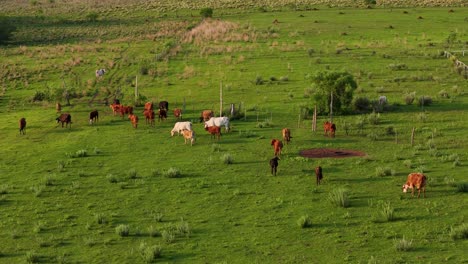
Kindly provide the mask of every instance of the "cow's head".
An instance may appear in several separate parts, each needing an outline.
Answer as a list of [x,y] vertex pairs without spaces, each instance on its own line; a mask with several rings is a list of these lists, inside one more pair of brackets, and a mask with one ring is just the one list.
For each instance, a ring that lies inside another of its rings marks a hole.
[[410,188],[410,186],[406,184],[405,183],[402,187],[403,194],[404,193],[406,193],[408,188]]

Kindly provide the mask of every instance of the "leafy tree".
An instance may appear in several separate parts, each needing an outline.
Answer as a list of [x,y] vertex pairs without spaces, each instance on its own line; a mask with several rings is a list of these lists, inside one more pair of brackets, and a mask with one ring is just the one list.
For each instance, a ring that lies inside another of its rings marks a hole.
[[16,30],[15,26],[8,22],[9,21],[5,18],[0,17],[0,45],[2,45],[6,43],[11,39],[12,35],[12,33]]
[[203,8],[202,10],[201,8],[200,15],[204,18],[212,17],[213,13],[213,9],[211,8]]
[[357,84],[351,74],[346,72],[324,71],[326,72],[319,72],[312,76],[312,80],[316,88],[314,98],[317,104],[318,111],[323,114],[331,112],[330,104],[333,99],[333,113],[344,113],[349,111],[352,105],[353,93],[357,86]]

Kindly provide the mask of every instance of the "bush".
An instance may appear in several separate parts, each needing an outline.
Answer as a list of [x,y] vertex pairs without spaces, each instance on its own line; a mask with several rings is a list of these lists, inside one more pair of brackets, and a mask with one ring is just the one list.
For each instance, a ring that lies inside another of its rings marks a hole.
[[370,109],[371,102],[370,101],[367,97],[359,97],[355,99],[353,105],[355,111],[362,112],[368,112]]
[[330,193],[328,198],[331,203],[337,206],[339,206],[345,208],[349,207],[350,206],[350,202],[348,196],[348,191],[342,188],[337,188],[339,189],[335,189]]
[[33,102],[47,101],[50,100],[50,93],[47,89],[46,91],[36,91],[32,99]]
[[398,240],[395,239],[395,249],[398,251],[409,251],[413,249],[413,241],[411,240],[407,240],[403,237],[402,239]]
[[460,226],[453,228],[452,226],[449,233],[450,237],[454,240],[461,239],[467,239],[468,237],[468,224],[465,224],[465,223]]
[[116,232],[119,236],[124,237],[128,236],[129,234],[129,226],[127,225],[122,224],[118,225],[115,229]]
[[228,153],[224,154],[221,158],[221,160],[222,160],[224,164],[231,164],[233,163],[233,159],[231,155]]
[[407,105],[412,105],[415,99],[415,92],[411,92],[413,93],[408,93],[404,95],[404,100]]
[[12,36],[14,31],[16,31],[16,27],[5,18],[0,17],[0,45],[2,45],[6,43],[10,40]]
[[428,96],[423,96],[419,98],[418,102],[418,106],[428,106],[432,104],[432,98]]
[[179,178],[181,175],[180,171],[176,168],[172,167],[170,168],[166,171],[164,172],[164,176],[168,178]]
[[310,217],[307,215],[303,216],[302,216],[298,219],[297,223],[299,227],[303,228],[307,228],[312,226],[312,223]]
[[212,17],[213,15],[213,9],[211,8],[204,8],[200,10],[200,15],[204,18]]

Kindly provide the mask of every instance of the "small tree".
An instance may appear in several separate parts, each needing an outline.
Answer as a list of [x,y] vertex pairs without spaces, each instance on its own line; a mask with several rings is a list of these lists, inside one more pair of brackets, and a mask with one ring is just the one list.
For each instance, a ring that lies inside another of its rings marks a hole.
[[204,18],[212,17],[213,13],[213,9],[211,8],[203,8],[202,10],[201,8],[200,15]]
[[318,111],[322,113],[331,113],[332,111],[336,113],[341,113],[349,111],[352,105],[353,93],[357,86],[357,84],[350,73],[344,72],[324,71],[326,72],[319,72],[312,77],[312,80],[316,88],[316,92],[314,96],[318,107]]

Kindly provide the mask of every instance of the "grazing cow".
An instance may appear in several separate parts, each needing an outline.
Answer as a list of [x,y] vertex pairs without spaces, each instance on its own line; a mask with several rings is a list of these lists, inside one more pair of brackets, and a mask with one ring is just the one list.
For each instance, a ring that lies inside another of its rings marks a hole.
[[318,165],[315,169],[316,180],[316,184],[319,185],[320,185],[321,180],[323,179],[322,168],[319,166]]
[[335,124],[328,121],[327,120],[324,124],[324,134],[325,136],[328,135],[331,137],[335,137],[336,126]]
[[145,102],[144,109],[145,110],[153,110],[153,102],[147,102],[146,104]]
[[276,176],[277,173],[278,161],[279,160],[281,159],[277,156],[276,156],[269,161],[271,169],[271,174],[275,176]]
[[61,111],[62,106],[61,105],[58,101],[56,104],[56,113],[60,113]]
[[102,77],[106,72],[106,70],[104,69],[97,69],[95,73],[97,78],[100,77]]
[[200,117],[200,122],[205,122],[209,120],[210,118],[214,116],[214,112],[211,110],[203,110]]
[[273,145],[274,150],[274,154],[275,156],[279,156],[281,153],[283,147],[283,143],[280,141],[276,139],[272,139],[271,142],[272,147]]
[[159,109],[163,109],[162,110],[168,111],[169,107],[168,106],[168,102],[166,101],[160,101],[159,104]]
[[21,118],[19,121],[19,133],[24,135],[25,133],[26,124],[26,120],[25,118]]
[[114,117],[117,113],[120,113],[121,109],[122,106],[119,104],[113,103],[115,104],[111,104],[110,107],[112,109]]
[[214,138],[216,138],[219,142],[221,135],[221,128],[217,126],[211,126],[209,127],[205,127],[205,130],[209,132],[211,135],[212,140]]
[[412,197],[414,197],[414,189],[415,187],[418,191],[418,198],[420,197],[421,189],[423,190],[423,195],[425,199],[425,195],[426,183],[427,179],[425,175],[421,173],[410,173],[405,184],[402,187],[403,192],[406,193],[408,189],[412,189]]
[[123,119],[125,115],[133,115],[133,107],[131,106],[125,106],[121,105],[120,108],[120,114],[122,118]]
[[154,127],[155,121],[155,112],[151,109],[145,109],[143,112],[143,113],[145,117],[145,123],[150,125],[150,126]]
[[205,127],[210,126],[219,126],[219,127],[223,126],[225,127],[225,131],[228,132],[230,128],[229,118],[227,117],[212,117],[207,121],[205,123]]
[[136,129],[137,128],[139,119],[138,116],[137,116],[133,114],[129,114],[128,116],[128,120],[129,118],[131,122],[133,127]]
[[381,105],[385,105],[387,102],[387,97],[385,96],[380,96],[379,99],[379,104]]
[[195,132],[192,130],[184,130],[182,131],[184,138],[184,144],[187,144],[188,139],[189,140],[192,146],[195,141]]
[[176,122],[172,130],[171,131],[171,136],[175,136],[173,135],[177,132],[180,136],[180,133],[184,130],[192,131],[192,123],[188,121],[184,122]]
[[61,122],[62,128],[64,127],[64,123],[65,123],[65,127],[69,126],[70,129],[71,127],[71,123],[72,123],[71,119],[71,115],[67,113],[63,113],[65,114],[61,114],[57,119],[56,117],[57,123]]
[[158,112],[158,120],[159,122],[161,121],[165,121],[163,120],[167,119],[167,110],[163,109],[159,109]]
[[173,112],[174,113],[174,117],[177,119],[181,119],[182,117],[182,110],[178,108],[175,108]]
[[290,129],[286,128],[283,128],[282,131],[283,141],[287,144],[289,144],[291,137],[292,139]]
[[89,124],[91,124],[91,125],[96,122],[97,122],[99,118],[99,114],[97,110],[93,110],[95,111],[90,112],[89,117]]

